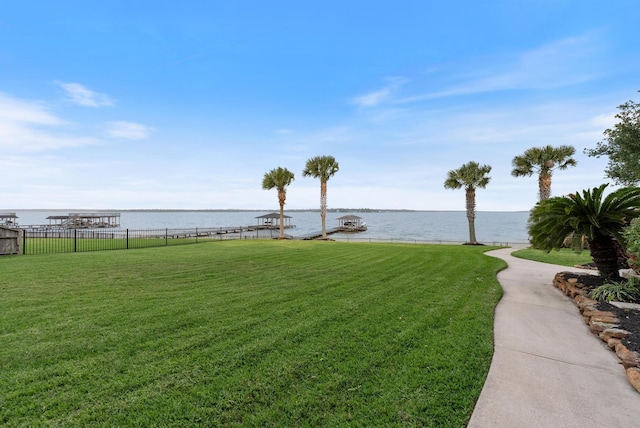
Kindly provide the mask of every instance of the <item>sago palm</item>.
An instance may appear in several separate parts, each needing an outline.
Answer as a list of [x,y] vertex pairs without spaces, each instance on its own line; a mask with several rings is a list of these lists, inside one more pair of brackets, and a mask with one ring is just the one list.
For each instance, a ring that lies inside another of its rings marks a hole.
[[632,219],[640,216],[640,188],[622,188],[604,196],[607,183],[595,188],[566,196],[552,198],[538,202],[531,213],[529,221],[529,231],[532,245],[536,248],[548,251],[561,248],[566,239],[573,238],[575,250],[580,250],[583,236],[587,241],[591,256],[601,276],[609,280],[620,281],[616,241],[620,243],[624,242],[621,235],[624,227]]
[[278,167],[264,174],[264,177],[262,183],[262,189],[269,190],[276,188],[278,193],[278,198],[280,210],[280,228],[279,239],[284,239],[284,207],[286,199],[286,189],[294,179],[294,174],[287,169],[286,168]]
[[548,199],[551,195],[552,174],[555,169],[564,170],[570,166],[574,166],[578,163],[572,157],[576,151],[574,147],[565,145],[557,147],[547,146],[541,147],[534,147],[525,151],[523,155],[515,156],[512,161],[513,168],[511,175],[515,177],[530,176],[538,172],[539,200],[543,200]]
[[321,185],[320,209],[322,228],[322,238],[326,240],[326,219],[327,197],[327,182],[339,169],[339,164],[333,156],[317,156],[307,160],[305,167],[302,173],[304,177],[308,177],[319,178]]
[[449,171],[443,187],[450,189],[456,189],[465,188],[466,204],[466,208],[469,230],[469,244],[478,245],[475,232],[475,209],[476,205],[475,198],[477,188],[485,188],[490,180],[489,174],[491,170],[491,166],[485,165],[480,166],[477,162],[472,161],[463,165],[458,169]]

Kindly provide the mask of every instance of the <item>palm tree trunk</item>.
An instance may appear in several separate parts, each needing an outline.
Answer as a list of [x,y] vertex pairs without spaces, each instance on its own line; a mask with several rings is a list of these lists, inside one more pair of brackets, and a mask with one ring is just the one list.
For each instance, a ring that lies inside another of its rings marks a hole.
[[469,243],[473,245],[478,244],[476,237],[475,230],[475,188],[466,188],[466,204],[467,216],[469,228]]
[[550,198],[551,194],[551,188],[552,176],[551,172],[547,172],[541,171],[538,178],[539,186],[539,201],[545,200]]
[[280,210],[280,225],[279,239],[284,239],[284,208],[286,197],[286,191],[280,191],[278,194]]
[[327,198],[327,181],[321,181],[321,198],[320,202],[321,206],[321,213],[322,235],[322,239],[327,239],[326,228],[326,220]]
[[616,246],[614,239],[610,236],[600,235],[596,235],[593,239],[588,241],[591,257],[599,272],[600,276],[610,281],[620,281],[621,279],[618,267],[618,260]]

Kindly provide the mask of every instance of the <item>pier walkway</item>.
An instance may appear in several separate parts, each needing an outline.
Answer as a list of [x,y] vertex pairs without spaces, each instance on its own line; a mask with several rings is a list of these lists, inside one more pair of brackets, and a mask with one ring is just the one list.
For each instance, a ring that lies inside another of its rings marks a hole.
[[615,353],[610,351],[604,343],[590,332],[574,303],[551,283],[558,271],[581,271],[578,269],[516,258],[511,255],[513,247],[489,251],[486,255],[500,258],[507,262],[508,268],[499,272],[497,277],[505,292],[495,311],[494,336],[494,354],[487,378],[469,423],[468,428],[527,427],[547,428],[624,427],[638,426],[640,418],[640,397],[627,380],[626,374]]
[[[337,233],[352,233],[357,232],[366,231],[366,227],[362,226],[360,227],[344,226],[340,226],[334,228],[326,229],[326,235],[329,235]],[[317,239],[322,237],[322,231],[316,231],[309,233],[293,237],[293,239],[298,240],[310,240]]]
[[[293,237],[293,239],[298,240],[311,240],[319,238],[323,237],[322,236],[322,231],[316,231],[314,232],[308,233],[306,234]],[[340,232],[343,228],[337,227],[329,229],[326,230],[326,234],[328,235]]]

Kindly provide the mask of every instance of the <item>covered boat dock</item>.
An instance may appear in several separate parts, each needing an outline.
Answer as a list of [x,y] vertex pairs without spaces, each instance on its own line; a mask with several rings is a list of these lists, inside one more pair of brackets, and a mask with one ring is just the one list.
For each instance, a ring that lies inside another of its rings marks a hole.
[[17,217],[16,213],[0,213],[0,226],[11,227],[18,227]]
[[[256,217],[258,220],[257,229],[280,229],[280,214],[275,212],[267,214]],[[291,216],[284,215],[283,218],[284,228],[292,228],[296,226],[291,225]]]
[[66,228],[70,229],[83,228],[116,228],[120,226],[120,213],[70,213],[67,216],[59,215],[50,216],[46,218],[49,222],[48,226],[54,228]]
[[367,230],[366,222],[364,222],[362,218],[358,216],[354,215],[345,215],[337,219],[339,223],[338,229],[339,228],[341,232],[347,232],[354,231],[352,232],[363,231]]
[[[337,233],[348,233],[363,232],[367,230],[367,226],[361,217],[353,215],[345,215],[337,219],[339,223],[338,227],[332,228],[326,230],[326,235],[329,235]],[[322,236],[322,231],[318,231],[295,237],[295,239],[309,240],[321,238]]]

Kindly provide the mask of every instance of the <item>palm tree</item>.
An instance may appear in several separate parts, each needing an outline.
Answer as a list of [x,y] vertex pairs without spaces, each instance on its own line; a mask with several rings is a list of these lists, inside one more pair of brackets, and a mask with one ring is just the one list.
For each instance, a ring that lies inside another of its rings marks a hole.
[[286,168],[278,167],[264,174],[262,185],[262,189],[269,190],[276,188],[278,192],[278,196],[280,211],[280,230],[279,239],[284,239],[284,208],[286,197],[286,189],[294,179],[294,174],[287,169]]
[[489,182],[491,177],[487,176],[491,170],[491,166],[485,165],[480,166],[477,162],[472,161],[463,165],[458,169],[449,171],[446,179],[444,183],[444,187],[450,189],[456,189],[465,188],[466,196],[466,208],[469,227],[469,244],[478,245],[475,233],[475,206],[476,208],[475,196],[476,188],[485,188]]
[[539,201],[532,211],[529,220],[529,232],[533,247],[549,251],[561,248],[566,240],[572,238],[574,249],[581,250],[583,236],[587,241],[591,256],[601,276],[608,280],[620,281],[618,266],[617,243],[623,243],[622,232],[626,224],[632,219],[640,216],[640,188],[621,188],[602,198],[607,183],[599,187],[588,190],[583,190],[582,195],[578,193]]
[[322,235],[322,239],[326,239],[326,227],[327,187],[327,182],[339,169],[339,164],[333,156],[317,156],[307,160],[306,165],[302,173],[304,177],[308,177],[319,178],[321,185],[320,209],[321,211]]
[[539,200],[549,199],[551,195],[551,190],[552,174],[555,169],[564,170],[571,166],[576,166],[577,162],[571,157],[576,152],[574,147],[565,145],[557,147],[548,146],[542,147],[534,147],[525,151],[523,155],[515,156],[512,161],[513,168],[511,175],[515,177],[530,176],[537,172],[538,173],[539,195]]

